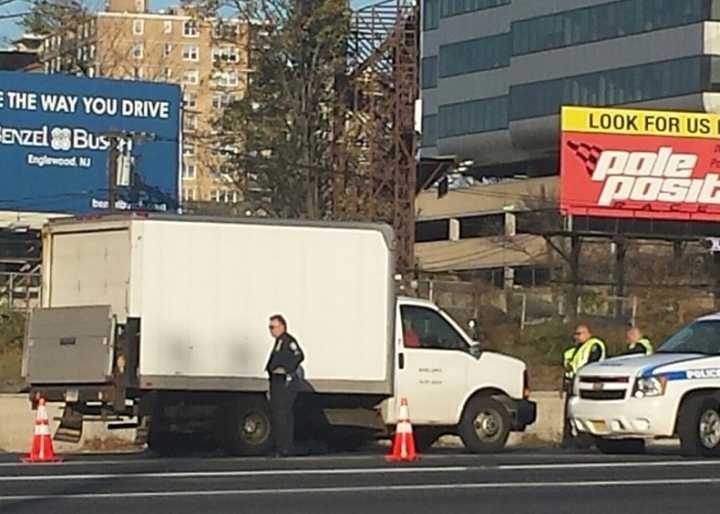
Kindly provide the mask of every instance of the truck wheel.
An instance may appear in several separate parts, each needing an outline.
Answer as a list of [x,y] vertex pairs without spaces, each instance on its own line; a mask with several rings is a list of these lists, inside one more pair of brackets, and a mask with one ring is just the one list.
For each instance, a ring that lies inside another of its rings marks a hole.
[[595,440],[595,444],[599,451],[604,454],[641,454],[645,452],[645,441],[642,439],[629,438],[625,439],[609,439],[597,437]]
[[680,438],[682,454],[686,456],[704,456],[711,457],[720,456],[720,417],[718,401],[706,396],[695,396],[683,401],[678,414],[677,431]]
[[511,417],[507,410],[500,402],[488,397],[473,398],[466,406],[459,427],[459,433],[466,448],[476,453],[488,453],[500,451],[504,448],[510,432]]
[[152,427],[147,440],[148,447],[152,452],[162,457],[174,457],[182,454],[181,442],[177,434],[167,431],[152,430]]
[[227,454],[238,456],[253,456],[267,454],[272,448],[273,444],[271,426],[271,417],[268,403],[264,398],[257,396],[246,396],[222,406],[223,412],[219,421],[221,425],[221,445]]

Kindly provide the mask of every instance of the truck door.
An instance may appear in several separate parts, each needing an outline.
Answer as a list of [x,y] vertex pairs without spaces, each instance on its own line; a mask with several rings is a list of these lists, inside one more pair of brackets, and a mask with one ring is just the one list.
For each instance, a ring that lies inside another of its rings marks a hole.
[[440,312],[426,307],[410,305],[402,305],[400,309],[402,324],[398,352],[397,388],[396,400],[403,397],[407,398],[412,422],[422,424],[455,424],[459,404],[465,396],[466,385],[467,365],[474,360],[469,354],[469,346],[465,340]]

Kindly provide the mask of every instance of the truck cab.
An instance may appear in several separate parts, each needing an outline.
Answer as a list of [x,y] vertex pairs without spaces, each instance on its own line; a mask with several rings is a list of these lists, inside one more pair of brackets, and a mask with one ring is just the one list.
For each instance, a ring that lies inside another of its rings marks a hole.
[[683,454],[691,456],[720,456],[720,313],[697,319],[681,329],[665,341],[652,356],[629,355],[609,359],[585,366],[578,372],[569,404],[569,417],[576,431],[594,436],[599,450],[608,453],[629,453],[643,450],[645,442],[652,439],[679,437]]
[[395,334],[396,381],[395,396],[383,404],[383,417],[387,425],[395,424],[400,398],[407,398],[412,421],[421,445],[430,444],[442,434],[459,434],[467,448],[476,452],[496,451],[504,446],[510,431],[521,431],[535,420],[536,414],[535,404],[527,399],[528,393],[526,366],[522,361],[505,355],[485,350],[468,336],[452,318],[431,302],[413,298],[399,297],[397,303]]

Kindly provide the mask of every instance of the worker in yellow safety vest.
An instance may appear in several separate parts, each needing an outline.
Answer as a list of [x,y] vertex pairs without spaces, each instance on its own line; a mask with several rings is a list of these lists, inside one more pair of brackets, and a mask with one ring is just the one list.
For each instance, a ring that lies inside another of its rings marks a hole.
[[565,405],[563,439],[563,447],[569,447],[573,439],[572,428],[568,416],[568,402],[572,394],[573,382],[577,373],[580,368],[589,363],[598,361],[604,359],[606,355],[606,347],[604,341],[597,337],[593,336],[588,326],[583,323],[577,326],[573,335],[574,345],[566,349],[563,354],[563,360],[564,374],[563,387],[565,394]]
[[651,355],[654,351],[650,339],[644,336],[638,327],[630,327],[626,333],[626,338],[628,346],[627,354],[640,354]]

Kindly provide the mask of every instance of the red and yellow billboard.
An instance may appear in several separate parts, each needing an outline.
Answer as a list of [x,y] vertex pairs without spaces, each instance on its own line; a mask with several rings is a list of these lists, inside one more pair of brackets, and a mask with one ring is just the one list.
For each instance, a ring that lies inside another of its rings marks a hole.
[[566,214],[611,217],[657,218],[658,219],[720,221],[720,116],[710,114],[573,107],[563,107],[562,112],[561,176],[561,210]]

